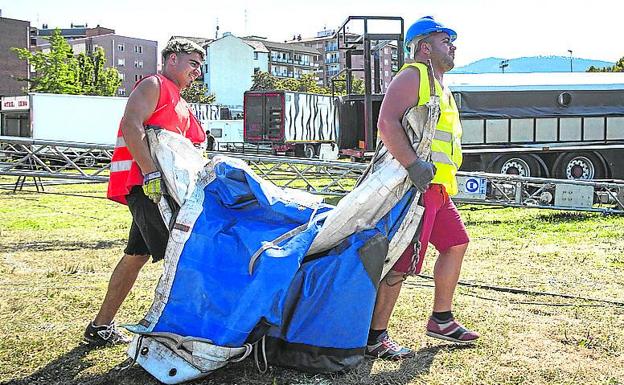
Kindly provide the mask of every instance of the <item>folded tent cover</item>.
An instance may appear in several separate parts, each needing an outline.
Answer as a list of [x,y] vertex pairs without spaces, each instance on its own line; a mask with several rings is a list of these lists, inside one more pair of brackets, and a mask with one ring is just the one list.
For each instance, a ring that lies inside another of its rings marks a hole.
[[152,306],[140,322],[125,327],[135,334],[127,354],[162,383],[178,383],[203,377],[230,362],[242,360],[250,354],[254,343],[269,364],[291,367],[310,372],[335,372],[352,368],[362,361],[378,283],[383,272],[387,270],[411,241],[422,209],[417,203],[417,194],[406,178],[406,171],[394,159],[388,158],[360,185],[335,207],[322,203],[322,198],[302,191],[280,188],[260,178],[243,161],[223,156],[205,160],[184,137],[165,130],[147,130],[151,151],[163,175],[168,191],[175,204],[170,206],[164,199],[159,205],[164,221],[170,228],[163,273],[157,286]]

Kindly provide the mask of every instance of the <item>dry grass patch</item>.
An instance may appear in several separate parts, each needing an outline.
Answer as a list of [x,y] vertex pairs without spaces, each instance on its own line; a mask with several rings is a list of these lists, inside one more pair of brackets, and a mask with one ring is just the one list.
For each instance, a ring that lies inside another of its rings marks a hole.
[[[368,361],[348,374],[314,375],[273,367],[264,375],[258,373],[252,359],[230,366],[195,384],[574,384],[624,384],[624,307],[588,300],[522,293],[513,293],[462,286],[456,292],[455,314],[462,323],[479,331],[483,338],[474,346],[460,347],[425,337],[424,327],[431,308],[433,288],[431,280],[410,277],[402,293],[390,325],[391,335],[402,343],[417,350],[417,358],[401,362]],[[101,199],[0,191],[0,370],[0,382],[7,384],[158,384],[138,366],[121,373],[116,367],[126,359],[123,347],[89,350],[79,344],[84,327],[97,311],[112,269],[121,255],[131,217],[123,206]],[[523,209],[480,209],[465,207],[462,212],[472,239],[461,276],[465,282],[516,288],[622,302],[624,298],[624,218]],[[149,309],[162,264],[150,264],[144,270],[118,316],[120,322],[136,323]],[[49,192],[104,196],[104,185],[75,185],[48,188]],[[435,254],[431,249],[425,262],[424,273],[431,275]]]

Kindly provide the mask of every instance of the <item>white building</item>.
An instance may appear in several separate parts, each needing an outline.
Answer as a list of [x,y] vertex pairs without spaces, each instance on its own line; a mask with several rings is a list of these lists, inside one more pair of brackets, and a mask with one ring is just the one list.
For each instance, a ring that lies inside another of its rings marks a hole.
[[222,37],[211,42],[206,47],[206,55],[204,71],[204,81],[210,92],[216,94],[216,103],[227,106],[233,109],[242,109],[244,92],[250,89],[253,83],[253,74],[258,71],[268,71],[268,59],[269,51],[261,44],[253,44],[229,33],[225,33]]

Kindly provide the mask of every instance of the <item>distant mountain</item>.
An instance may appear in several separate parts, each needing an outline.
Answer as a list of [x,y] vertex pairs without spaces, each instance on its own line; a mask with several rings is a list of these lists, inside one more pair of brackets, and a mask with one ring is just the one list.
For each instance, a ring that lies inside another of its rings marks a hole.
[[[502,72],[500,65],[503,60],[507,60],[507,65],[505,72],[527,73],[530,72],[570,72],[570,57],[562,56],[536,56],[534,57],[523,57],[512,59],[507,59],[491,57],[479,60],[464,66],[453,69],[451,73],[498,73]],[[585,72],[590,66],[599,67],[613,66],[614,62],[577,58],[573,57],[572,62],[573,72]]]

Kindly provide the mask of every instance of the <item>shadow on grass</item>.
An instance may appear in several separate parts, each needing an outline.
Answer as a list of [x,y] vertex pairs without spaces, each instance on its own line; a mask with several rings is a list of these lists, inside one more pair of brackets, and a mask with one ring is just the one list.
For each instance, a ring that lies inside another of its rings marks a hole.
[[[358,384],[407,384],[422,375],[428,373],[435,357],[438,352],[473,348],[470,345],[466,346],[447,344],[420,349],[412,359],[403,360],[399,368],[391,371],[382,371],[371,375],[374,360],[367,359],[357,368],[343,374],[317,375],[309,375],[295,370],[276,367],[272,367],[266,375],[258,373],[253,363],[249,359],[241,363],[230,365],[217,371],[205,378],[188,383],[193,385],[224,384],[284,384],[303,383],[346,384],[354,385]],[[93,348],[85,345],[79,345],[32,374],[24,378],[4,382],[0,385],[101,385],[160,384],[156,380],[139,366],[135,365],[126,371],[120,371],[119,365],[104,373],[81,375],[82,372],[94,365],[86,357]]]
[[594,213],[580,212],[549,212],[541,213],[532,218],[528,219],[522,216],[515,218],[506,217],[501,219],[478,219],[476,220],[469,216],[464,220],[465,225],[475,226],[483,224],[488,225],[498,225],[502,224],[509,225],[523,225],[530,221],[536,224],[540,222],[551,224],[576,223],[595,221],[598,214]]
[[596,214],[583,213],[577,212],[553,212],[537,215],[536,219],[544,221],[551,223],[560,223],[579,222],[583,222],[591,220],[595,220]]
[[408,384],[421,375],[428,374],[431,366],[436,355],[441,351],[451,352],[451,351],[474,348],[473,345],[444,344],[423,348],[417,351],[414,358],[403,360],[399,368],[392,371],[383,371],[375,374],[371,374],[371,370],[373,365],[374,360],[367,360],[362,366],[362,370],[366,373],[368,378],[362,379],[362,383],[379,384]]
[[4,249],[7,252],[15,252],[27,250],[34,252],[43,252],[64,250],[69,251],[75,251],[87,249],[103,249],[115,247],[121,247],[125,246],[125,241],[120,239],[121,240],[98,241],[94,242],[74,241],[53,240],[51,241],[31,241],[8,244]]
[[32,374],[26,377],[5,382],[0,385],[105,385],[138,384],[159,384],[150,375],[137,366],[125,371],[119,370],[119,365],[105,373],[81,375],[81,372],[87,370],[94,365],[86,356],[95,348],[90,346],[81,344],[46,365]]

